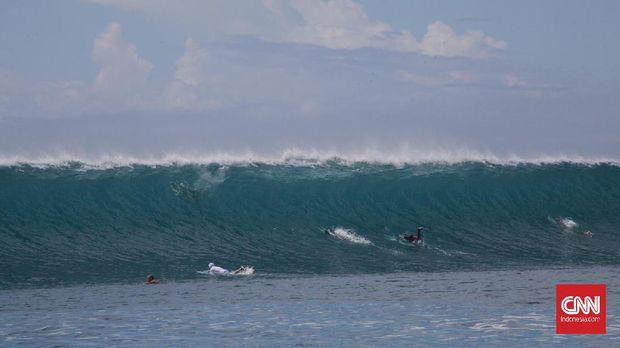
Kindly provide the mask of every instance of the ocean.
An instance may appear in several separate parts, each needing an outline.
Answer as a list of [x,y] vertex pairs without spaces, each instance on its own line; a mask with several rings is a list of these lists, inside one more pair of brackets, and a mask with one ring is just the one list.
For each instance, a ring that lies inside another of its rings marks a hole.
[[[620,260],[620,165],[604,162],[495,163],[482,161],[403,164],[352,162],[335,160],[291,160],[279,162],[124,164],[70,162],[50,164],[19,163],[0,165],[0,346],[358,346],[513,345],[618,346],[620,337],[618,264]],[[555,287],[556,283],[607,283],[607,335],[555,335]],[[209,261],[230,269],[249,264],[256,270],[252,276],[220,277],[203,274]],[[413,245],[402,239],[423,225],[423,243]],[[154,274],[163,283],[149,286],[142,284],[147,274]]]

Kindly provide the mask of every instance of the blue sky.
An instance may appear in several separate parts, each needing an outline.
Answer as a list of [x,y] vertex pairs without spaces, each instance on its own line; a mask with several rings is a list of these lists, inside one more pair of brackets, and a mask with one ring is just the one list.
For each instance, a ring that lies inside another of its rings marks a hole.
[[530,158],[544,156],[620,157],[620,88],[619,1],[296,1],[273,0],[238,2],[220,1],[111,0],[63,1],[5,1],[0,12],[0,154],[2,158],[121,155],[140,157],[174,154],[203,155],[217,153],[279,154],[291,149],[327,154],[373,153],[375,157],[397,154],[406,158],[489,156]]

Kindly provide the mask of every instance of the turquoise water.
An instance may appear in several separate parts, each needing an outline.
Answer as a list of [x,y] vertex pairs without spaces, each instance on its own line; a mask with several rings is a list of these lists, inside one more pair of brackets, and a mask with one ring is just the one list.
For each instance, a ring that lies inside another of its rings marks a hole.
[[[340,275],[312,275],[258,274],[248,277],[226,278],[207,276],[184,282],[171,282],[164,278],[161,285],[117,284],[30,289],[0,290],[0,345],[4,347],[21,346],[123,346],[145,347],[222,346],[282,347],[301,346],[392,347],[415,346],[510,346],[617,347],[620,343],[620,271],[615,267],[589,267],[573,269],[520,270],[477,272],[442,272]],[[600,282],[607,284],[607,335],[555,335],[555,283]]]
[[[448,271],[553,266],[616,265],[620,263],[620,167],[604,163],[591,165],[573,163],[500,165],[486,163],[428,164],[398,166],[334,161],[315,163],[177,165],[94,168],[78,163],[56,166],[17,165],[0,167],[0,288],[136,281],[149,273],[180,281],[192,279],[211,261],[233,267],[246,263],[266,273],[329,274]],[[414,231],[417,225],[425,226],[425,245],[413,246],[400,240],[403,234]],[[326,228],[338,229],[340,233],[331,237],[322,231]],[[593,232],[592,239],[582,235],[587,229]]]

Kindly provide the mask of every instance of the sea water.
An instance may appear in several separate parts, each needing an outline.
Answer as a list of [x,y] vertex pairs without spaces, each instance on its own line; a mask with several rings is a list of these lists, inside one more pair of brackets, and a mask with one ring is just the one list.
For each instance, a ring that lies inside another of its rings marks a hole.
[[[499,163],[477,162],[400,164],[334,161],[286,161],[279,163],[128,164],[42,163],[17,163],[0,165],[0,346],[265,346],[413,346],[508,345],[618,346],[618,323],[620,246],[620,167],[615,163]],[[607,335],[555,335],[555,285],[559,283],[607,283]],[[219,278],[203,274],[210,261],[232,270],[242,264],[255,267],[253,276]],[[402,238],[424,225],[422,244],[410,244]],[[148,286],[141,284],[150,272],[163,282]]]
[[[408,346],[490,346],[507,345],[530,346],[578,346],[617,347],[620,343],[620,269],[607,267],[476,272],[448,272],[340,275],[278,275],[260,274],[244,277],[228,277],[206,276],[183,282],[163,282],[159,285],[117,284],[30,289],[0,290],[0,346],[133,346],[137,347],[228,346],[286,347],[297,346],[399,347]],[[555,335],[555,284],[574,283],[607,283],[607,335]]]

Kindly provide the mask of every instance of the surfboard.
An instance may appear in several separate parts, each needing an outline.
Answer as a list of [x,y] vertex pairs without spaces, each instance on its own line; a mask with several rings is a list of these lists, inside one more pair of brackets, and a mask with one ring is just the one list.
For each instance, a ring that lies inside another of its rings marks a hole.
[[197,271],[197,273],[205,275],[222,276],[246,276],[254,274],[255,272],[254,268],[251,266],[241,266],[245,268],[239,272],[235,274],[233,272],[225,273],[226,274],[216,273],[210,272],[209,270],[205,270]]

